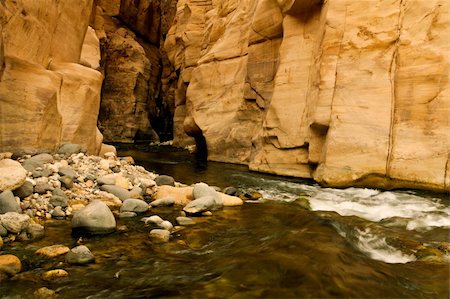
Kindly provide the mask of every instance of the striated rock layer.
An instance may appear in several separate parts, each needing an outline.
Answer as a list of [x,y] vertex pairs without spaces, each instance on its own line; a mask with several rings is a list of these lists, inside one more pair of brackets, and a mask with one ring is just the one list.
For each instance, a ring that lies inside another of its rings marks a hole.
[[175,92],[174,143],[180,145],[190,142],[186,135],[194,137],[198,145],[207,148],[209,160],[247,164],[253,170],[285,175],[312,178],[324,185],[342,187],[355,185],[386,188],[408,187],[450,191],[449,135],[450,95],[449,78],[450,56],[450,2],[443,0],[348,1],[344,0],[260,0],[179,0],[174,21],[165,42],[165,48],[179,78]]
[[19,151],[54,150],[64,143],[78,143],[86,146],[91,153],[97,153],[101,145],[102,137],[96,126],[100,99],[100,91],[103,77],[95,68],[99,61],[99,45],[94,32],[87,33],[94,0],[60,1],[4,0],[0,4],[0,151]]

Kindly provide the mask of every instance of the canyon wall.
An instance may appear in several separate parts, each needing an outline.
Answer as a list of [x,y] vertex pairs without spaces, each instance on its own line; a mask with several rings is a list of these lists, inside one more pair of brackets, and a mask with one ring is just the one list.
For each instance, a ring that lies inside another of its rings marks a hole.
[[165,41],[165,48],[178,76],[175,94],[174,143],[180,145],[191,142],[187,135],[195,138],[199,146],[207,148],[209,160],[247,164],[253,170],[291,176],[311,178],[326,186],[364,186],[386,188],[412,187],[442,191],[450,189],[449,153],[450,115],[449,73],[450,61],[450,2],[443,0],[372,0],[368,1],[322,0],[179,0],[174,21]]
[[103,138],[97,127],[97,118],[100,102],[100,93],[103,76],[95,69],[100,59],[100,52],[98,40],[93,30],[87,31],[94,4],[93,0],[61,1],[5,0],[0,3],[0,124],[0,151],[24,152],[53,151],[65,143],[77,143],[85,146],[90,153],[98,153]]

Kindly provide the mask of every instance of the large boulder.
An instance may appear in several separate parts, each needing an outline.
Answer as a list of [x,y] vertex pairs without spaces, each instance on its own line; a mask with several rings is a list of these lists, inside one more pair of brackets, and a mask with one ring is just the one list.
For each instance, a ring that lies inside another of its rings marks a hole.
[[20,198],[24,198],[30,196],[33,192],[33,184],[29,181],[25,181],[25,183],[20,187],[14,190],[14,194]]
[[149,205],[144,201],[139,199],[129,198],[131,199],[126,199],[120,209],[120,212],[131,212],[142,213],[148,211],[149,207]]
[[14,212],[21,213],[22,211],[14,196],[14,195],[10,190],[0,193],[0,214],[3,214],[9,212]]
[[222,206],[217,204],[217,197],[215,196],[205,196],[196,199],[187,204],[183,209],[186,213],[191,214],[197,214],[202,212],[216,209]]
[[78,211],[73,215],[72,222],[72,231],[78,231],[85,232],[93,234],[103,234],[110,233],[114,231],[116,227],[116,222],[114,216],[111,211],[106,204],[99,200],[94,200],[85,207]]
[[27,175],[27,171],[23,168],[19,162],[9,159],[0,160],[0,191],[10,190],[14,190],[18,188],[24,184]]

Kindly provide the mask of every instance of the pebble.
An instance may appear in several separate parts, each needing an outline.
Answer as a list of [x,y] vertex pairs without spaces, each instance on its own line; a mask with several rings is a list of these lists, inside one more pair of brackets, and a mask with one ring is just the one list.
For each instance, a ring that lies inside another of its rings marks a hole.
[[53,297],[57,294],[56,293],[54,290],[46,288],[47,287],[42,287],[38,289],[34,292],[34,294],[35,298],[40,299],[45,299]]
[[56,279],[65,277],[69,276],[69,273],[66,271],[62,269],[55,269],[43,273],[42,275],[42,279],[46,281],[51,281]]
[[95,258],[91,251],[90,252],[89,248],[83,245],[81,245],[71,249],[66,255],[65,259],[67,263],[72,264],[87,264],[95,262]]
[[52,258],[61,255],[65,254],[71,250],[66,246],[59,244],[56,245],[54,245],[43,247],[39,249],[35,252],[36,254],[45,256],[49,258]]

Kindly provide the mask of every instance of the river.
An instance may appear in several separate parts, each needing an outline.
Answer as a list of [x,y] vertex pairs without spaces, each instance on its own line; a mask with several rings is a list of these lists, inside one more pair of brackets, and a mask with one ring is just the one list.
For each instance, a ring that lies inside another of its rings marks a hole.
[[[219,187],[234,186],[247,192],[260,192],[264,198],[246,203],[242,206],[213,211],[213,216],[197,218],[198,223],[177,232],[169,243],[153,244],[148,237],[149,229],[138,218],[118,220],[118,225],[126,225],[129,230],[99,237],[86,237],[80,240],[71,236],[69,221],[48,221],[46,228],[46,238],[29,244],[17,243],[3,249],[3,253],[13,253],[22,259],[24,270],[16,279],[0,283],[1,298],[29,298],[38,287],[45,286],[57,291],[60,298],[149,298],[153,297],[176,298],[449,298],[450,257],[442,247],[448,246],[450,230],[450,207],[447,195],[412,190],[386,191],[358,188],[337,189],[323,188],[311,181],[249,172],[245,166],[199,161],[186,152],[168,147],[158,146],[137,148],[131,145],[119,147],[119,155],[132,155],[137,163],[156,173],[172,175],[176,180],[189,184],[202,181]],[[61,263],[64,259],[46,260],[33,254],[37,248],[60,243],[71,247],[76,246],[77,241],[87,245],[96,256],[96,263],[88,266],[74,266]],[[71,274],[68,278],[52,282],[45,282],[39,279],[41,272],[61,266]],[[173,222],[182,208],[156,208],[148,215],[157,214]],[[310,210],[304,208],[309,203]]]

